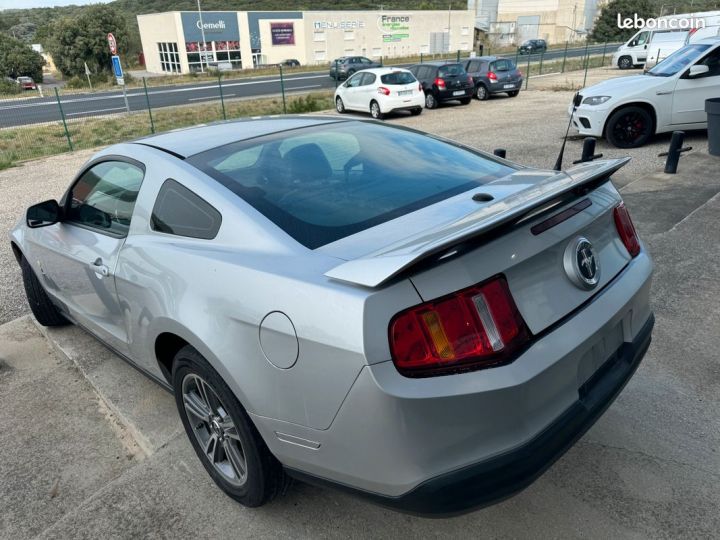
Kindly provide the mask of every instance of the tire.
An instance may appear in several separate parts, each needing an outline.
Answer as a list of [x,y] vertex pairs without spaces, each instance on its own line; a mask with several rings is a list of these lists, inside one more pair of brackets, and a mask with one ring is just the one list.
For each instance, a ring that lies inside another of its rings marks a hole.
[[518,96],[520,92],[519,90],[515,90],[515,91],[508,92],[508,96],[512,98],[513,98]]
[[472,99],[471,97],[469,98],[464,98],[460,100],[460,103],[463,105],[469,105]]
[[434,109],[438,107],[438,102],[433,93],[432,92],[428,92],[425,96],[425,108],[430,109]]
[[487,100],[490,96],[488,89],[482,84],[479,84],[476,88],[475,93],[476,98],[481,101]]
[[651,114],[645,109],[640,107],[631,106],[620,109],[613,113],[609,119],[605,127],[606,138],[610,143],[619,148],[636,148],[644,145],[654,133],[654,123]]
[[380,108],[379,104],[377,101],[373,100],[370,104],[370,113],[373,119],[379,120],[383,120],[385,116],[382,112]]
[[628,69],[632,68],[634,64],[633,65],[632,58],[629,56],[623,56],[619,58],[618,63],[618,68],[622,70]]
[[69,322],[52,303],[32,268],[25,258],[23,257],[21,261],[21,268],[24,286],[28,302],[32,312],[39,324],[47,327],[68,325]]
[[343,114],[347,112],[343,102],[342,98],[338,96],[335,101],[336,109],[339,114]]
[[[177,408],[189,439],[205,469],[218,486],[229,496],[248,508],[264,505],[285,491],[290,481],[281,464],[270,452],[242,406],[228,386],[204,358],[192,346],[185,346],[175,355],[172,373],[173,388]],[[207,454],[213,453],[214,461]]]
[[411,108],[411,113],[413,116],[417,116],[421,114],[423,111],[423,109],[419,107],[418,108],[412,109]]

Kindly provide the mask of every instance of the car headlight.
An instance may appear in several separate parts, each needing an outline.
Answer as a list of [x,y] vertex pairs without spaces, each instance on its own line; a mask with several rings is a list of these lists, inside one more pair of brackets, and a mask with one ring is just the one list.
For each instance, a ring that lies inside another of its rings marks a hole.
[[582,104],[593,106],[602,104],[609,100],[612,96],[591,96],[593,97],[588,97],[583,100]]

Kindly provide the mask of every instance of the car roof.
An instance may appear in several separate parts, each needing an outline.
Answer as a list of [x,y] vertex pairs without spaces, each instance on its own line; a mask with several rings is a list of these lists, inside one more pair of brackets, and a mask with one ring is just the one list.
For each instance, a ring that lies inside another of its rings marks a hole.
[[296,116],[284,115],[275,117],[259,117],[221,122],[175,130],[138,139],[130,142],[155,147],[183,158],[231,143],[255,138],[279,132],[325,124],[349,121],[330,116],[308,115],[300,115]]
[[462,66],[463,62],[458,62],[454,60],[435,60],[437,61],[432,61],[424,62],[421,64],[416,64],[417,66],[428,65],[428,66],[441,67],[447,65],[453,65],[458,64]]
[[381,75],[390,73],[395,72],[409,72],[409,70],[405,68],[399,67],[394,67],[390,66],[390,67],[384,66],[386,67],[374,68],[370,68],[359,71],[356,73],[372,73],[377,75]]

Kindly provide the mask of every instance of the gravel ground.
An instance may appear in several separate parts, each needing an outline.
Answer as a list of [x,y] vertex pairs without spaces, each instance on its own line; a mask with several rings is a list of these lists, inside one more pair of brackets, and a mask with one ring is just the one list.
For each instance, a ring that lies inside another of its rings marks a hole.
[[[400,114],[388,118],[388,123],[403,125],[444,136],[489,152],[496,148],[505,148],[509,159],[525,165],[550,169],[554,165],[567,125],[566,110],[574,91],[531,90],[513,98],[500,96],[484,102],[474,101],[468,106],[450,104],[437,110],[425,111],[418,118]],[[78,169],[94,152],[88,150],[27,162],[18,167],[0,172],[0,232],[7,233],[28,205],[47,199],[60,197]],[[599,140],[596,151],[608,158],[632,156],[632,162],[615,175],[616,184],[622,186],[649,173],[662,169],[665,160],[657,155],[668,148],[670,134],[654,137],[651,144],[636,150],[619,150]],[[18,268],[8,244],[5,240],[0,247],[0,325],[28,312]],[[575,136],[569,140],[565,155],[565,167],[581,155],[582,139]],[[689,135],[685,143],[699,149],[707,149],[707,132],[696,132]],[[543,77],[543,89],[565,84],[570,74]],[[619,74],[617,70],[602,69],[589,72],[588,83]]]

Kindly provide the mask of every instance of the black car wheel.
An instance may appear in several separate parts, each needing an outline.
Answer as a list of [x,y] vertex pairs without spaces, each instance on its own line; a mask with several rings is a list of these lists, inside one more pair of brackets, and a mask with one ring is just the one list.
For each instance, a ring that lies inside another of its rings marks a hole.
[[256,507],[267,503],[285,490],[289,482],[282,466],[270,452],[247,414],[231,390],[200,353],[191,346],[185,346],[176,354],[173,365],[172,380],[177,409],[191,443],[204,467],[215,482],[225,493],[245,506]]
[[520,92],[519,90],[514,90],[516,91],[512,91],[508,92],[508,96],[510,97],[514,97],[518,96]]
[[438,107],[438,102],[434,95],[431,93],[427,93],[425,96],[425,107],[429,109],[434,109]]
[[343,100],[339,97],[337,97],[335,103],[337,112],[341,114],[345,113],[346,111]]
[[482,84],[479,84],[476,88],[475,93],[475,97],[476,95],[477,99],[483,101],[483,100],[487,100],[489,97],[489,92],[487,88]]
[[49,327],[66,325],[70,323],[52,303],[32,268],[24,257],[20,262],[26,296],[32,312],[39,324]]
[[381,111],[379,104],[375,101],[373,100],[370,104],[370,113],[373,119],[380,120],[384,119],[384,115]]
[[615,112],[608,121],[606,127],[606,137],[610,143],[619,148],[634,148],[642,146],[647,142],[654,132],[653,120],[651,114],[643,108],[630,106],[621,109]]
[[618,61],[618,65],[619,69],[623,70],[632,68],[633,66],[632,58],[628,56],[622,56]]

